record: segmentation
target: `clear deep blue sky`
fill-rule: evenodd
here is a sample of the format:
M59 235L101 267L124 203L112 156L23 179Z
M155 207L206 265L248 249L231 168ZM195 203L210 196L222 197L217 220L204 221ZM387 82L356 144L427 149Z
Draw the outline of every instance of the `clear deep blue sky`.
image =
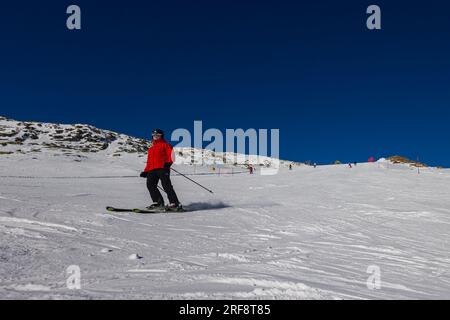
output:
M169 132L180 127L192 129L194 120L203 120L204 128L280 128L280 158L302 161L310 160L325 164L334 161L364 161L370 156L378 157L397 154L420 159L430 164L450 166L450 3L446 1L245 1L210 0L206 1L103 1L3 1L0 5L0 114L14 119L69 123L85 123L141 137L149 137L152 128L159 127ZM382 31L370 31L365 28L366 9L369 4L379 4L382 10ZM66 30L66 7L75 3L82 8L82 31Z

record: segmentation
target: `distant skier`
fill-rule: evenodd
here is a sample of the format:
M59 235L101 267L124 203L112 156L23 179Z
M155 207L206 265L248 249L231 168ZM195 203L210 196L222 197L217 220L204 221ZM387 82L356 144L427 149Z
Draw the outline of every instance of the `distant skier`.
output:
M249 169L249 173L252 174L253 174L254 169L253 166L250 165L248 168Z
M313 165L314 167L315 169L317 167L317 163L315 161Z
M148 155L147 164L144 170L139 176L147 178L147 187L153 202L153 204L146 208L151 209L160 209L164 208L164 201L163 197L158 189L158 183L160 179L162 186L167 195L170 203L165 209L175 211L181 209L181 205L173 188L170 178L170 168L173 163L173 158L172 153L173 147L164 140L164 132L160 129L154 129L152 132L152 139L151 144L148 150Z
M289 164L289 170L292 170L292 164Z

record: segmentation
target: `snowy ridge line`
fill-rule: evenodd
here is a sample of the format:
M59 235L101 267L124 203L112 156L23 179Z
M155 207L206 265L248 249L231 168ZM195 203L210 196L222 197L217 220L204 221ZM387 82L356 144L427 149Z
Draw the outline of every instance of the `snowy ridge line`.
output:
M82 159L96 158L95 154L112 157L132 154L142 156L147 153L150 141L108 130L101 129L85 124L65 124L17 121L0 116L0 147L4 155L22 156L30 154L36 157L37 153L50 154L61 156L77 156ZM219 152L209 149L196 148L192 147L174 147L177 157L187 162L198 161L202 164L211 164L234 163L242 165L257 164L270 167L276 163L286 166L294 163L256 154L241 154L233 152Z
M54 176L44 176L40 177L32 176L15 176L11 175L9 176L0 176L0 178L7 178L30 179L97 179L120 178L139 178L139 175L134 175L114 176L84 176L86 177L80 176L60 176L62 177ZM248 173L247 171L238 171L240 172L226 173L188 173L184 174L185 176L189 176L212 175L230 175ZM182 176L179 174L172 174L172 176Z

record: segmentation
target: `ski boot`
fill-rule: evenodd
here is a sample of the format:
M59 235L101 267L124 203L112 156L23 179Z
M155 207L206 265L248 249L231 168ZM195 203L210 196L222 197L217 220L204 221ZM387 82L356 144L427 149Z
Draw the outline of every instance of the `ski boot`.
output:
M148 210L161 210L165 209L164 203L163 203L156 202L151 205L145 208Z
M182 206L181 204L172 203L165 207L165 210L168 212L183 212L185 211Z

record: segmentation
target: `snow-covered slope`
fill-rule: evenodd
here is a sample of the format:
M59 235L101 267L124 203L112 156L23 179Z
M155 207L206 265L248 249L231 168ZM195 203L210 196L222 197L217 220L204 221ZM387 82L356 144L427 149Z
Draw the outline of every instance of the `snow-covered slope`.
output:
M108 159L112 157L126 157L127 161L145 156L148 146L148 141L106 130L99 129L89 125L78 124L72 125L32 122L22 122L0 117L0 155L20 155L27 154L38 159L40 154L44 153L46 158L59 157L66 157L65 161L84 161L94 159ZM286 161L260 156L249 156L228 152L216 152L193 148L174 148L176 163L201 165L206 167L215 168L224 167L230 170L234 167L243 168L250 164L268 168L287 167L291 163L294 167L302 164L290 161Z
M76 124L71 125L31 122L21 122L0 117L0 144L4 153L21 153L23 154L44 152L57 153L68 156L80 153L97 153L105 150L107 155L118 154L122 152L131 153L146 152L147 144L145 140L138 139L106 130L102 130L89 125Z
M132 207L148 205L149 201L144 179L134 178L144 165L145 155L138 152L124 152L145 143L133 138L83 126L86 136L77 141L59 141L70 146L66 149L45 147L44 142L54 143L59 129L44 124L34 125L44 131L17 144L8 143L25 134L24 129L14 134L20 126L4 119L0 121L3 144L0 157L0 298L180 298L184 299L199 298L301 299L368 298L450 298L450 199L450 171L433 168L415 168L386 161L349 167L345 165L311 167L299 166L290 171L282 167L278 175L268 176L230 173L246 172L232 166L220 173L208 167L184 165L175 166L180 171L190 173L194 179L214 190L214 195L206 192L180 176L173 176L173 184L185 206L195 211L178 214L140 215L131 213L113 214L105 211L105 205ZM69 290L66 285L67 267L77 264L81 271L81 290ZM374 266L380 270L381 289L369 289L366 283ZM109 147L100 146L101 138ZM89 134L97 135L89 142Z

